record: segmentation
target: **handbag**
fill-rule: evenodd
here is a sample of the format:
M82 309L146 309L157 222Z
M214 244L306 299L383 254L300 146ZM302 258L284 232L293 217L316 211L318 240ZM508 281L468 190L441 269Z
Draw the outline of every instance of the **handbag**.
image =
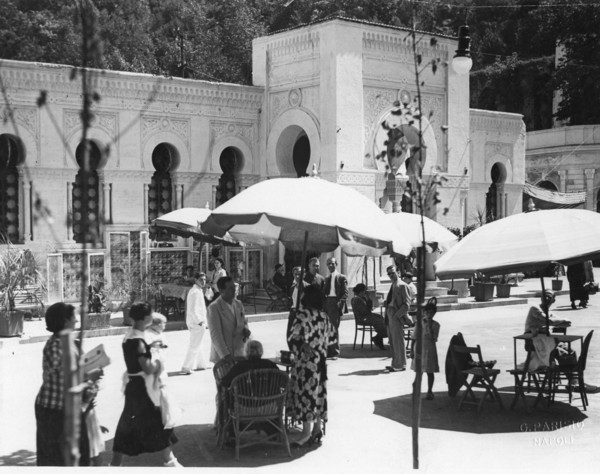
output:
M599 284L594 282L591 282L591 281L584 284L584 287L589 295L593 295L597 293L599 289Z

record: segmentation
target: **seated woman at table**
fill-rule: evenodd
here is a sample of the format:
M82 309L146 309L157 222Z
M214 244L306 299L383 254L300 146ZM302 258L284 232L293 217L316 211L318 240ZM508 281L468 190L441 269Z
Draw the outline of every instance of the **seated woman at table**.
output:
M539 306L531 306L526 318L524 333L531 333L534 337L539 333L547 334L546 327L547 323L552 326L563 327L569 327L572 323L567 320L556 320L550 314L547 322L545 314L548 312L551 306L555 301L555 296L553 292L549 290L545 290Z
M292 283L289 279L285 274L285 268L283 264L277 263L274 268L275 270L272 280L274 284L280 291L286 295L289 295L290 291L291 283Z

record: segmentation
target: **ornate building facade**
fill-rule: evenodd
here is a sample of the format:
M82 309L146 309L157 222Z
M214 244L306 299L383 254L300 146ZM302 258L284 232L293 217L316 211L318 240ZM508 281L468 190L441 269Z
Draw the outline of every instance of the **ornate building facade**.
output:
M253 87L230 84L97 70L92 79L100 100L93 107L94 116L87 143L81 138L81 85L79 76L72 81L72 67L2 60L0 70L4 95L0 102L0 154L3 179L0 183L0 205L7 216L0 224L12 241L32 248L48 262L49 300L76 298L77 266L81 264L81 229L77 225L84 211L98 228L98 244L86 253L92 274L110 279L135 264L161 282L181 273L182 266L203 259L202 249L187 239L172 240L173 247L159 247L148 226L153 218L180 207L215 207L239 191L265 178L304 176L315 166L322 178L353 187L389 211L400 208L401 195L388 191L384 162L375 158L385 145L380 123L389 115L395 101L416 97L413 57L406 30L338 18L253 40ZM474 222L481 207L496 218L520 211L524 169L524 127L519 115L469 110L469 77L457 75L447 64L456 48L456 38L438 37L436 42L424 41L417 46L424 63L438 60L441 65L434 74L431 66L424 69L421 88L426 150L424 180L439 172L447 179L438 190L441 202L427 212L445 226L461 228ZM283 248L223 249L229 269L241 266L257 285L270 276L274 263L293 258ZM79 175L85 146L90 152L94 179L84 188ZM354 282L361 279L362 259L342 259L342 269ZM91 207L80 209L83 189L87 189Z

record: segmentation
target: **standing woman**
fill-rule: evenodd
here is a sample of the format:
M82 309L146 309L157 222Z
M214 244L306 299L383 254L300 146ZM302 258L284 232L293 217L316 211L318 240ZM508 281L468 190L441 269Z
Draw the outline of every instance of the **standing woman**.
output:
M313 286L307 286L301 300L301 305L295 317L290 334L288 339L295 357L291 371L289 403L294 417L297 421L302 421L303 427L301 437L293 446L298 447L310 444L319 443L323 434L321 422L327 422L327 392L326 385L327 377L326 366L327 348L333 341L335 334L327 316L322 310L323 299L320 290Z
M145 375L153 375L159 373L161 369L160 361L151 359L150 347L144 339L144 331L152 322L152 308L148 302L140 302L132 305L130 312L130 317L133 321L133 325L126 335L122 345L125 362L127 369L127 377L125 391L125 406L117 426L113 446L112 466L121 466L123 455L134 456L148 452L156 452L161 451L164 467L182 467L172 453L171 446L178 441L172 429L164 429L160 407L155 406L146 389Z
M227 276L227 272L224 268L224 261L219 257L214 260L213 264L215 268L211 275L209 282L214 294L212 301L216 300L220 294L217 284L218 280L222 277Z
M37 428L36 437L37 466L62 466L66 465L63 455L64 407L64 393L63 354L59 332L65 329L73 329L75 324L75 309L72 305L59 302L50 306L45 313L45 320L47 328L52 334L46 343L43 350L43 382L35 401L35 412ZM80 448L80 465L89 465L89 445L85 425L82 424Z

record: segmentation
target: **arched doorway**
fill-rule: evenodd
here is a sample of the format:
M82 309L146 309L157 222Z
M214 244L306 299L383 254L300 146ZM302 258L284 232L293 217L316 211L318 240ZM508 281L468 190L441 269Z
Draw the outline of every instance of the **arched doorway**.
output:
M504 184L507 175L505 166L501 163L496 162L491 169L491 179L492 183L486 195L486 222L491 222L500 218L505 217L505 207Z
M72 189L72 210L73 240L78 243L88 242L92 243L100 241L100 217L99 212L100 202L99 193L100 189L98 171L102 162L102 153L97 143L92 140L81 141L76 150L75 155L77 164L79 168ZM84 169L86 151L88 155L88 169ZM87 219L87 223L83 222Z
M2 134L0 137L0 233L11 243L19 243L19 215L20 211L19 194L18 171L17 165L21 164L24 160L24 156L22 144L18 138L7 134Z
M154 149L152 153L152 163L155 170L148 188L148 218L149 222L171 211L173 199L173 185L171 173L176 169L179 163L179 156L175 147L168 143L160 143ZM170 240L171 235L163 231L158 234L151 233L150 238L157 240Z
M552 191L557 192L558 190L557 186L552 182L548 180L544 180L536 184L536 186L545 189Z
M310 160L310 143L306 133L298 137L293 147L293 153L292 158L295 170L298 177L308 176L307 171Z
M244 164L244 159L243 155L239 149L231 146L224 149L221 153L219 159L219 163L222 171L216 191L215 198L215 202L216 206L223 204L236 195L238 190L237 177L243 168Z
M282 132L277 141L276 148L276 159L278 167L282 175L294 175L299 177L307 176L307 171L311 157L311 148L309 139L304 129L296 125L292 125L285 128Z

